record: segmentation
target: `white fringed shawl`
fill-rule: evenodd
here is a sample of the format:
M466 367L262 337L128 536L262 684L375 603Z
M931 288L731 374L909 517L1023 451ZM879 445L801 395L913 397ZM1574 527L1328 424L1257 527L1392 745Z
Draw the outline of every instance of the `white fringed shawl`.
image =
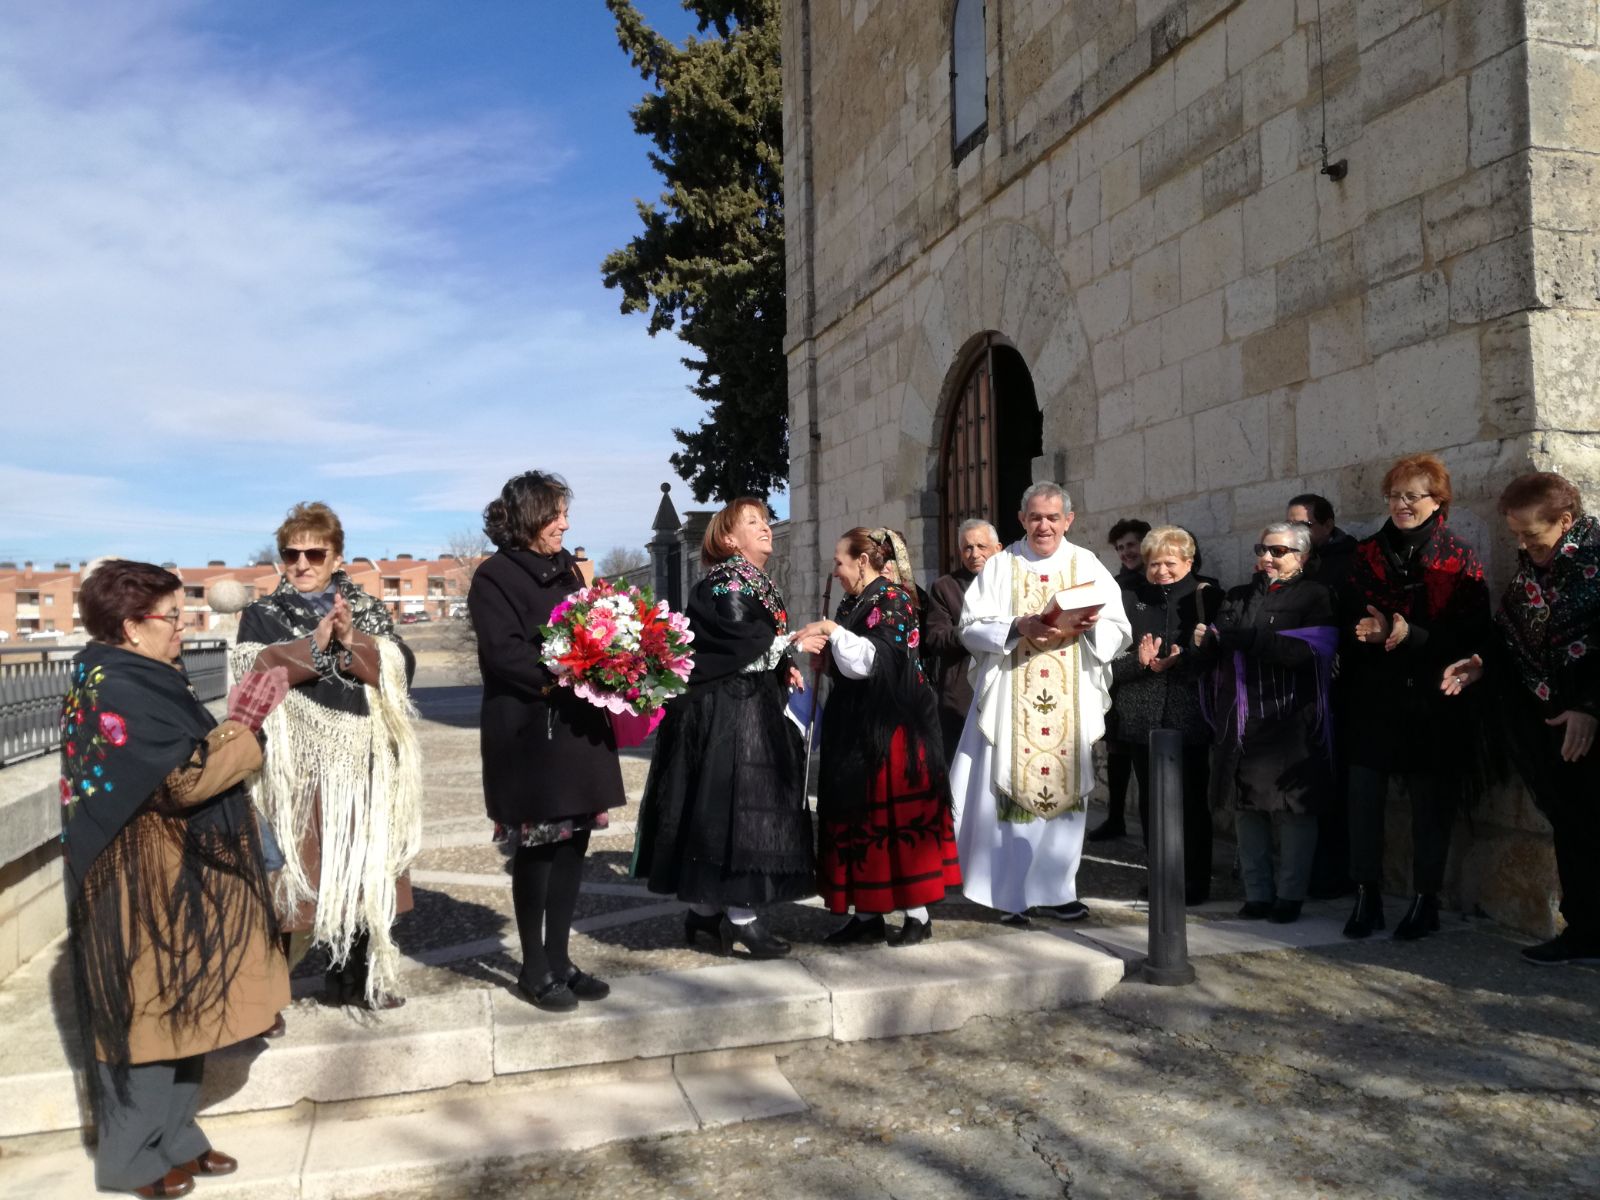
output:
M396 916L395 883L421 850L423 813L421 760L402 652L394 642L378 636L381 687L364 686L369 713L365 716L329 709L294 688L266 720L267 748L264 765L252 785L252 798L269 823L287 862L275 880L275 902L285 915L307 901L315 904L314 940L327 946L336 966L348 958L353 940L365 928L370 938L366 998L369 1003L398 993L399 952L390 933ZM321 881L310 879L300 852L320 800ZM234 677L249 671L265 645L240 642L230 654Z

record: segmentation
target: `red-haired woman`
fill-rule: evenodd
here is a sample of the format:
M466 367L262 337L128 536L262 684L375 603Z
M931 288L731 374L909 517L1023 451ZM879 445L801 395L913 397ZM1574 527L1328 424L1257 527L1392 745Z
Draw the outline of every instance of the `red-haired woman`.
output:
M1559 474L1539 471L1516 478L1503 492L1498 507L1519 546L1518 568L1507 587L1495 619L1497 629L1484 640L1482 655L1454 663L1445 672L1441 688L1451 696L1486 673L1497 686L1495 710L1516 766L1542 812L1551 823L1565 929L1555 939L1523 949L1523 958L1538 965L1600 962L1600 755L1594 748L1600 717L1600 522L1585 513L1577 488Z
M707 526L700 557L707 574L694 586L685 609L694 635L694 663L686 694L673 700L659 729L641 808L635 870L654 892L673 894L691 905L684 918L687 942L705 933L728 955L738 943L754 958L780 958L791 949L758 919L756 907L810 896L816 889L811 823L804 796L804 754L798 730L786 715L787 688L801 682L788 657L790 642L784 597L765 569L773 548L766 503L743 497L718 512Z
M1447 524L1453 494L1449 472L1435 455L1423 453L1400 458L1386 473L1381 489L1390 515L1381 528L1357 546L1344 596L1346 607L1342 670L1345 711L1339 738L1348 763L1350 871L1359 891L1344 935L1359 939L1385 927L1381 899L1386 801L1391 777L1404 777L1411 802L1413 900L1393 931L1396 939L1415 940L1439 929L1437 893L1442 886L1457 798L1466 779L1465 754L1452 753L1451 725L1462 715L1448 711L1435 684L1444 666L1479 644L1489 617L1488 594L1477 552Z
M852 913L849 921L826 939L832 945L886 938L884 914L904 909L906 921L890 939L893 945L912 945L932 937L927 905L961 882L936 699L921 666L914 593L885 577L886 564L893 559L899 581L914 578L902 537L892 530L856 528L846 533L836 545L833 572L846 593L833 620L816 621L795 634L800 647L814 653L827 647L830 687L821 725L822 759L818 796L818 890L831 913Z

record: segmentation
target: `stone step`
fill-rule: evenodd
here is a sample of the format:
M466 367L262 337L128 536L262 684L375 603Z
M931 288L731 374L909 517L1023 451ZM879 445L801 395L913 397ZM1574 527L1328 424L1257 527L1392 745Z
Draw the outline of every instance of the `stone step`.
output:
M422 1092L537 1072L831 1037L842 1041L953 1029L974 1016L1098 1001L1124 976L1121 958L1058 933L1042 931L773 961L751 961L617 978L609 1000L560 1014L542 1012L502 988L474 988L414 997L403 1008L379 1015L344 1009L297 1007L291 1012L288 1035L270 1044L258 1039L209 1055L203 1113L216 1115L284 1108L306 1100L324 1103ZM76 1128L83 1123L75 1083L54 1018L8 1050L0 1046L0 1138Z
M458 1182L505 1171L541 1153L580 1151L610 1142L695 1131L804 1111L806 1107L770 1054L739 1061L664 1060L618 1077L556 1086L482 1086L426 1097L426 1103L373 1112L371 1105L327 1104L279 1116L255 1114L206 1120L205 1129L214 1146L240 1159L240 1170L232 1176L200 1180L197 1192L210 1200L349 1200L418 1191L447 1181ZM93 1159L77 1145L7 1155L0 1176L9 1193L37 1200L75 1200L92 1193Z

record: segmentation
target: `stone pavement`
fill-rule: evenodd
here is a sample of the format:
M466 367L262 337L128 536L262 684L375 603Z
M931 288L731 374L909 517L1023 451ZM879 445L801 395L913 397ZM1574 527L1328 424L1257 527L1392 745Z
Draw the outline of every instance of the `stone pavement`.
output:
M1398 1165L1418 1120L1442 1157L1450 1124L1486 1137L1494 1113L1525 1131L1494 1134L1507 1163L1537 1144L1576 1156L1539 1168L1545 1196L1587 1176L1579 1146L1595 1132L1593 1016L1600 973L1526 968L1494 926L1450 916L1446 936L1415 946L1342 942L1343 904L1312 905L1294 927L1238 922L1228 846L1219 842L1213 902L1189 923L1201 985L1164 991L1116 980L1143 948L1142 851L1132 839L1095 847L1079 882L1095 913L1086 923L1013 932L954 895L936 910L936 941L912 950L829 950L816 943L836 920L813 904L781 905L772 920L797 942L792 961L736 964L681 944L681 907L628 879L634 816L648 761L637 751L623 761L631 802L592 849L573 957L617 984L613 1000L559 1017L536 1012L506 991L518 965L504 856L489 840L478 787L476 691L424 650L417 686L429 780L426 850L414 874L418 907L398 924L412 1004L394 1014L360 1020L318 1004L319 962L298 971L288 1039L212 1056L206 1127L223 1148L248 1151L246 1171L209 1194L292 1197L449 1194L452 1178L487 1180L462 1194L545 1195L560 1184L575 1195L1064 1195L1319 1195L1521 1195L1519 1191L1426 1190L1467 1170L1472 1158L1415 1176L1374 1166L1373 1147L1391 1145ZM44 954L0 990L0 1181L42 1198L81 1195L87 1167L77 1141L78 1108L62 1048L65 964ZM1269 1146L1311 1164L1287 1181L1272 1176ZM1350 1131L1361 1153L1347 1154L1328 1139Z
M1394 1198L1398 1200L1592 1200L1600 1191L1600 971L1584 968L1538 969L1518 960L1519 939L1484 924L1412 945L1386 940L1202 960L1195 987L1163 990L1127 981L1096 1006L976 1019L956 1032L849 1044L809 1043L777 1058L807 1110L786 1118L569 1153L535 1155L524 1165L468 1187L402 1191L395 1199L560 1196L578 1200L732 1200L749 1197L818 1200L1061 1198L1072 1200Z

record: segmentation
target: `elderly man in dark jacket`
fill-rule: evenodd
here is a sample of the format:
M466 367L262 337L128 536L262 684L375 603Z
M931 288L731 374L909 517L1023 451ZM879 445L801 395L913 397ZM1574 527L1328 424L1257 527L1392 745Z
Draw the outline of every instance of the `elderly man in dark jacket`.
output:
M988 521L975 518L963 522L958 532L958 550L962 566L935 580L931 586L922 620L922 655L939 699L941 724L947 765L953 758L973 696L968 674L970 655L959 640L958 632L965 592L990 556L1002 547L996 530Z

